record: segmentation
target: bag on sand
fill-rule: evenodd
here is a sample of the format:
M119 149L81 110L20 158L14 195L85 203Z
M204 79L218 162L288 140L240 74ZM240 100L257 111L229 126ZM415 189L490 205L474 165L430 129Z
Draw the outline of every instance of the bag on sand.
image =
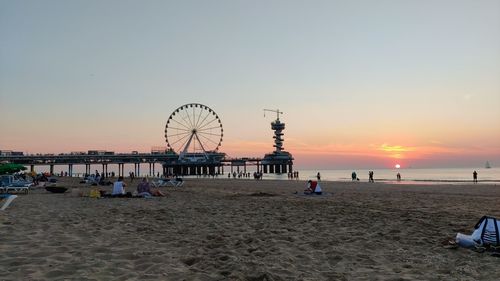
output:
M483 216L474 227L475 229L471 235L466 235L458 233L456 237L456 242L461 246L469 248L474 247L500 247L500 220L493 217L487 216Z
M97 189L91 189L90 192L89 197L92 198L100 198L101 196L100 191Z

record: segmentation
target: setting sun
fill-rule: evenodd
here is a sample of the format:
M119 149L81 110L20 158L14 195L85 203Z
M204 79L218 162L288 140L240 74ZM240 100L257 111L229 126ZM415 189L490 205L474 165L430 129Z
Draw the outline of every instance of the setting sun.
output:
M397 169L399 169L401 167L400 164L396 164L395 167Z

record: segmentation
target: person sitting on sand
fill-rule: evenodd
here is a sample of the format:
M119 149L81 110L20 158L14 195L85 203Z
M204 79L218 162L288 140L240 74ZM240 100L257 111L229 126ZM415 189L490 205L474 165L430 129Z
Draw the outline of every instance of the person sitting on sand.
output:
M318 182L316 181L309 180L307 184L307 188L304 190L304 194L309 195L314 195L312 194L321 195L322 193L322 191L320 186Z
M137 187L137 190L138 196L144 197L157 196L161 196L161 197L165 196L161 191L157 190L151 190L150 185L146 178L143 178L142 183L141 181Z
M150 188L150 185L146 178L142 178L144 179L138 184L137 189L138 196L147 197L152 196Z
M116 182L114 182L113 187L112 194L110 195L115 196L123 196L125 195L125 191L124 187L126 186L124 182L123 181L123 176L120 176Z

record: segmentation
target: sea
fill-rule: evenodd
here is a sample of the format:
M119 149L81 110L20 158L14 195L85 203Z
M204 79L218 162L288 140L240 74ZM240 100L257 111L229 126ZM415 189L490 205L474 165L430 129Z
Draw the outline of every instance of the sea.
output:
M434 168L430 169L414 168L403 169L380 169L338 170L307 170L299 171L299 175L300 179L315 179L320 172L321 180L332 181L352 181L351 174L355 171L360 181L368 182L368 175L369 171L374 171L374 181L383 182L405 184L422 184L463 183L472 182L474 170L478 173L478 182L488 184L500 184L500 168ZM266 175L266 178L281 179L288 179L288 175ZM401 176L401 181L397 181L397 176L398 172Z
M456 184L472 182L473 173L475 170L478 174L478 182L484 184L500 184L500 168L495 167L491 168L434 168L430 169L416 168L384 169L359 169L355 170L337 169L321 169L317 170L307 169L298 169L300 180L316 179L318 171L323 181L351 181L351 175L354 170L360 181L368 182L368 175L369 171L374 171L374 180L378 182L383 182L403 184L440 184L445 183ZM288 174L263 174L263 180L288 180ZM75 176L82 176L85 171L85 165L74 165L74 172ZM140 176L149 176L149 164L142 164L140 168ZM67 171L67 166L60 166L56 165L54 173L58 174ZM125 176L134 170L133 164L125 164L124 168ZM108 172L118 174L117 165L108 165ZM92 174L96 170L102 173L102 165L91 165ZM230 171L230 167L225 167L225 174L217 177L219 179L227 179L227 172ZM155 164L155 174L162 171L161 164ZM253 174L255 167L248 167L247 172ZM396 178L397 173L400 173L402 180L397 182ZM36 172L45 172L41 170ZM192 177L196 178L196 176L188 176Z

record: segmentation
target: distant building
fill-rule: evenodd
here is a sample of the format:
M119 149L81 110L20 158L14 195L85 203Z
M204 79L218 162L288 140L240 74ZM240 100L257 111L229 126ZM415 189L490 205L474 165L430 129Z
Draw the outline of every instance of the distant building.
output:
M167 150L167 148L165 147L160 146L156 146L151 148L151 154L165 154Z
M12 151L10 150L0 150L0 156L8 156L12 155Z
M110 151L100 150L88 150L88 155L114 155L114 152Z
M24 154L24 153L19 151L5 150L0 150L0 156L23 156Z

